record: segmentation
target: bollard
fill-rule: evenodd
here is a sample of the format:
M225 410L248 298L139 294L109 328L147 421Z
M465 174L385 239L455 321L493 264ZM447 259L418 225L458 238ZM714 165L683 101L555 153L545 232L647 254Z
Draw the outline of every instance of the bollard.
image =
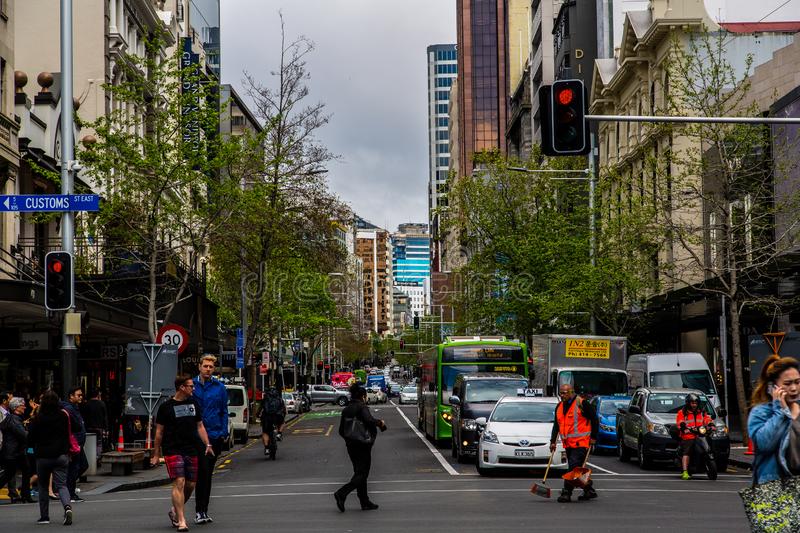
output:
M94 433L87 433L84 447L84 451L88 464L88 468L85 475L93 476L97 474L97 441L98 435Z

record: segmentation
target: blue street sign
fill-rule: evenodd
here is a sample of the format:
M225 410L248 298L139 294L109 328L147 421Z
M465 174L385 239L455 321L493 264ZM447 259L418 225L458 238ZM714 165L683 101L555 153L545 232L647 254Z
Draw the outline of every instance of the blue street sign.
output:
M244 337L242 328L237 328L236 333L236 369L243 369L245 365L244 364Z
M47 195L0 195L0 212L64 212L87 211L99 211L99 196L93 194Z
M245 365L244 364L244 347L238 346L237 345L236 352L236 368L239 369L243 369Z

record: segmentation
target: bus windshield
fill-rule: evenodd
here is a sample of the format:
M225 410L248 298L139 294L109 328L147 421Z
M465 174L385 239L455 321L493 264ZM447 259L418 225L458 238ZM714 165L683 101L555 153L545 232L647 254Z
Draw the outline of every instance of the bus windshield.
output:
M524 363L524 357L523 349L518 346L487 345L478 345L456 346L445 347L442 351L442 363L459 362L513 362Z
M693 371L677 371L652 373L650 377L650 385L654 387L665 388L679 388L696 389L708 394L717 394L709 371L705 370L695 370Z
M471 403L493 403L505 396L516 396L518 390L527 388L527 381L523 380L499 379L489 379L487 380L471 380L466 383L465 401Z

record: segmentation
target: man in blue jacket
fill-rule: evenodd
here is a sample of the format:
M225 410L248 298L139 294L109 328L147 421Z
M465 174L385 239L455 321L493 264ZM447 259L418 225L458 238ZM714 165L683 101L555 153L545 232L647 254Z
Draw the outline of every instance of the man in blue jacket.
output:
M198 473L195 494L195 505L196 509L195 524L205 524L213 521L208 514L212 477L215 463L221 452L223 442L228 438L228 423L229 419L227 391L225 385L213 376L217 359L212 355L204 355L199 364L199 375L193 379L195 384L193 394L201 408L203 423L214 451L213 455L199 454Z

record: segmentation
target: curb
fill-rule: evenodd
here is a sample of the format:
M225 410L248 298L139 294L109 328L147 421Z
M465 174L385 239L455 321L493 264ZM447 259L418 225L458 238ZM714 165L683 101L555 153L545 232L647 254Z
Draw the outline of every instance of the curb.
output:
M745 460L741 460L733 457L729 457L729 464L736 466L736 467L743 468L747 470L752 470L752 463Z

